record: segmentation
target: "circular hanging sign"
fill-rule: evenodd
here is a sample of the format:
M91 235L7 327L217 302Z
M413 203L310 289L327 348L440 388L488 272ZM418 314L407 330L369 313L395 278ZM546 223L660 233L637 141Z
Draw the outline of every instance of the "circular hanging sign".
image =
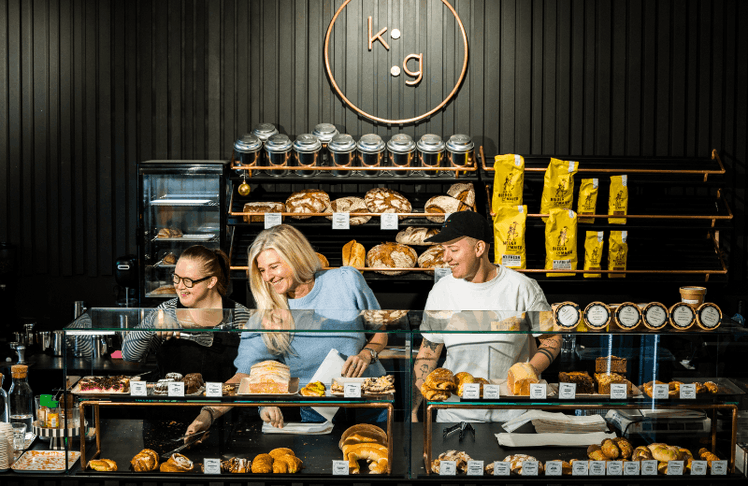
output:
M388 119L379 117L369 113L358 107L347 98L336 82L331 66L329 52L329 44L335 22L351 0L346 0L337 10L331 21L326 33L324 44L324 62L327 75L334 90L346 105L362 116L372 121L392 125L399 125L415 123L429 117L444 107L456 94L466 75L468 63L468 43L465 28L459 16L451 4L446 0L441 0L443 5L447 7L455 19L460 30L463 43L463 62L459 78L447 96L437 105L425 113L412 118L402 119ZM415 81L406 81L407 86L417 85L423 75L422 71L413 74L408 68L408 61L414 59L418 61L422 70L423 60L423 55L409 54L403 62L403 72L411 76L419 75ZM370 16L369 21L369 50L372 50L372 43L378 41L389 50L389 47L381 36L386 31L386 27L372 37L372 25ZM396 76L395 71L393 66L391 75ZM401 36L398 30L398 35L392 37L396 39Z

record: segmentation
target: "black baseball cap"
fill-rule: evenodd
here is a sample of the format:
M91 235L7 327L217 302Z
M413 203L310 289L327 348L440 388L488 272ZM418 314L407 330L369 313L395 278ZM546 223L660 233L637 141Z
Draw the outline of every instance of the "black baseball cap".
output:
M485 242L490 244L493 238L493 233L491 225L488 222L487 218L473 211L460 211L451 214L444 223L440 232L436 235L424 240L425 242L442 243L456 239L464 236L468 236Z

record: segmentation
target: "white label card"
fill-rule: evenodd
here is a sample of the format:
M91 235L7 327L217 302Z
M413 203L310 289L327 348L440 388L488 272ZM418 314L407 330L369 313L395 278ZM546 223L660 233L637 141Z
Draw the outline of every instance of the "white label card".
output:
M550 461L545 463L545 476L562 476L562 462L558 461Z
M680 387L680 394L679 399L696 399L696 384L682 384Z
M130 396L147 396L147 383L139 381L130 381Z
M588 476L589 465L588 461L575 461L572 465L572 476Z
M654 460L646 460L641 462L641 475L658 475L658 461Z
M683 471L684 461L668 461L667 471L667 475L682 475Z
M669 398L669 384L654 384L653 389L653 394L655 399L665 399Z
M546 399L546 393L547 391L546 384L530 384L530 397L533 399Z
M168 397L184 397L184 382L168 382Z
M205 386L206 390L206 397L222 397L223 385L221 382L206 382Z
M440 461L439 468L439 474L442 476L452 476L456 475L456 461Z
M204 474L221 474L221 462L220 458L204 458Z
M576 387L576 383L559 383L559 398L562 399L571 399L571 400L575 399Z
M539 469L537 461L523 461L522 466L522 476L537 476Z
M610 384L610 399L627 399L627 384Z
M264 229L269 229L275 226L282 224L282 213L265 213L264 218Z
M468 384L463 385L463 390L462 399L480 399L480 384L476 383Z
M497 461L494 464L494 476L509 476L511 473L511 466L509 462Z
M333 475L349 475L349 462L344 460L332 460L332 471Z
M706 475L707 471L707 461L698 460L694 460L691 464L691 475Z
M349 398L361 398L361 383L344 383L344 397Z
M484 476L484 461L470 460L467 465L467 476Z
M712 475L727 475L727 470L728 462L725 460L721 460L717 461L712 461L711 472Z
M589 461L589 476L605 476L606 472L606 461Z
M612 476L618 476L622 475L623 471L623 463L620 461L609 461L607 464L607 475Z
M440 279L446 276L451 275L451 268L438 268L434 269L434 283L438 282Z
M640 462L636 461L630 462L624 462L624 472L623 470L625 476L638 476L640 473Z
M332 229L346 230L350 229L350 214L345 212L341 213L334 211L332 221Z
M483 386L483 399L499 399L500 397L499 385L492 384L490 385L487 384Z
M397 213L382 213L380 217L380 229L385 230L397 230L399 222Z

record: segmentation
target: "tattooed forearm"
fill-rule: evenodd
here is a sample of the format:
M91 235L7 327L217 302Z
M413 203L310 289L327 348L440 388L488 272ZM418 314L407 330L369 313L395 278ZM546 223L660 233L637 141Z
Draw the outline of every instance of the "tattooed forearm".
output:
M431 342L424 338L422 342L421 347L423 349L428 349L432 351L436 351L440 344Z

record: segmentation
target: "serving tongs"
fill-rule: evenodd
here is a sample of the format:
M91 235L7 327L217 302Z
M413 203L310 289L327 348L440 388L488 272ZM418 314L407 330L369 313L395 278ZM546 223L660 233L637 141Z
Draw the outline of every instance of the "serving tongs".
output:
M212 332L205 332L191 333L180 331L177 339L181 340L185 340L192 341L201 346L206 347L211 347L214 341L214 337Z
M180 442L186 439L197 437L204 434L208 432L208 430L203 430L205 431L200 431L195 433L182 436L175 439L171 439L170 442ZM190 443L194 442L195 441L191 441Z
M160 458L163 460L170 458L173 454L177 453L193 445L197 441L191 441L181 445L176 448L161 455ZM176 439L174 440L183 440L187 438L194 437L205 434L207 430L199 432Z
M443 440L445 440L450 436L458 432L459 430L459 441L462 441L467 433L472 433L473 437L473 440L475 440L475 430L472 425L468 422L463 421L458 424L443 429Z

